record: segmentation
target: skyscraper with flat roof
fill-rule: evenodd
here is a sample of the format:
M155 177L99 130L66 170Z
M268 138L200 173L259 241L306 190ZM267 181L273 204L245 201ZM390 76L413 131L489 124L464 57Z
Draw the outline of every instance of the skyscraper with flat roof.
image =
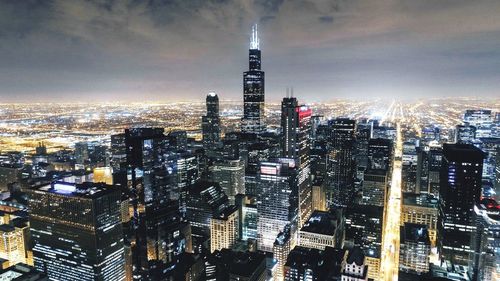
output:
M29 191L30 220L34 260L36 269L47 274L51 280L113 280L120 281L125 279L124 241L120 213L121 192L112 186L88 184L77 185L60 182L55 182L49 185L39 187Z
M467 265L470 249L471 234L476 228L473 218L473 208L480 201L482 182L482 173L484 154L481 150L470 144L443 144L443 155L440 179L440 197L441 197L439 231L438 236L441 240L441 254L446 258L458 264Z
M206 98L206 102L207 112L205 116L202 116L202 125L203 145L206 150L214 150L216 144L220 143L220 128L219 105L219 98L215 92L210 92Z
M268 252L272 252L274 242L278 234L289 224L297 225L298 219L298 198L297 171L292 159L282 159L286 162L275 161L277 162L262 162L260 165L260 171L258 175L257 188L259 191L257 206L258 220L257 228L258 244L259 249Z

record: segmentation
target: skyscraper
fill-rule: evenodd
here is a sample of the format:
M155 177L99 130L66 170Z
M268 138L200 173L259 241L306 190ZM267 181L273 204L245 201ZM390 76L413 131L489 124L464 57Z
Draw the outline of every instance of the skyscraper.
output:
M476 228L473 218L473 209L475 204L479 203L481 192L482 173L484 154L480 149L468 144L443 144L443 158L440 179L440 192L441 200L440 219L438 236L441 240L442 254L445 258L459 264L467 265L470 248L471 234Z
M282 149L282 156L294 160L298 170L299 202L299 229L312 213L312 196L310 154L311 115L312 111L309 107L303 105L299 106L296 97L286 97L282 99L281 110Z
M131 227L131 235L128 242L132 245L132 257L134 265L134 279L160 279L169 274L167 269L172 269L172 265L184 251L190 251L191 243L191 231L189 225L181 221L178 200L172 199L178 196L172 193L177 193L177 175L175 167L168 166L168 140L163 133L163 129L157 128L134 128L125 130L125 140L127 151L127 183L130 194L130 202L134 212Z
M47 274L51 280L124 280L125 276L124 243L120 212L121 192L112 186L100 185L78 185L58 182L30 190L30 200L29 205L31 210L30 221L33 244L34 261L36 269Z
M220 142L220 128L219 105L219 98L215 92L210 92L206 98L206 102L207 112L205 116L202 116L202 127L203 141L203 145L206 150L213 150L215 145Z
M244 109L241 125L241 131L245 133L259 134L265 131L264 114L265 88L265 78L264 71L261 70L261 53L258 34L257 25L252 27L252 34L249 52L249 70L243 73Z
M260 250L272 252L274 242L277 236L284 228L287 224L292 224L296 227L298 219L298 197L297 174L296 169L291 162L286 163L278 162L265 162L261 163L257 183L257 188L259 191L257 207L258 215L258 246Z
M354 161L353 157L355 141L356 121L354 120L342 118L331 120L330 125L329 148L329 152L327 162L327 175L328 179L327 198L328 205L338 205L345 206L352 203L355 194L354 187Z
M431 246L427 226L425 225L409 223L404 223L404 226L400 226L400 243L399 266L400 270L417 274L427 273L429 270L429 258Z

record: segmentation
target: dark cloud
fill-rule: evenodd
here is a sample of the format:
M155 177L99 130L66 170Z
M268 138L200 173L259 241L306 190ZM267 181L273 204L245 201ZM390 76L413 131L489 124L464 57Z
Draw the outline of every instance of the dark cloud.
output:
M209 89L219 91L224 99L241 99L241 73L245 70L250 26L254 23L260 23L263 64L267 77L267 92L271 99L278 99L286 85L294 85L298 94L312 100L327 99L337 96L396 95L464 95L468 94L497 95L500 84L497 78L500 74L500 1L430 0L417 1L319 0L153 0L149 1L121 0L68 1L64 0L0 0L0 97L4 100L117 99L134 100L138 95L148 99L161 100L201 98Z

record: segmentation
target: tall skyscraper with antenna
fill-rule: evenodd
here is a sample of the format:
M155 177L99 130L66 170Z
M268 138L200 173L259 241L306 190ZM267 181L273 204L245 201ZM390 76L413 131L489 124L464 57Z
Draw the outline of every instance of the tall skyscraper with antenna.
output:
M265 131L264 114L265 88L265 77L264 73L261 69L261 52L259 44L258 29L256 24L252 28L252 33L249 52L249 70L243 73L244 111L241 126L241 132L248 133L259 134Z

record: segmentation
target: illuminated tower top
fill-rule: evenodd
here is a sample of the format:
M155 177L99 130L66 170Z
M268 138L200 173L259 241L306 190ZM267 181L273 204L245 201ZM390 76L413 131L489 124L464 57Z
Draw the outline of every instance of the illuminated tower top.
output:
M250 44L250 49L253 50L259 50L260 48L259 44L260 44L258 33L258 25L256 24L252 26L252 34Z

